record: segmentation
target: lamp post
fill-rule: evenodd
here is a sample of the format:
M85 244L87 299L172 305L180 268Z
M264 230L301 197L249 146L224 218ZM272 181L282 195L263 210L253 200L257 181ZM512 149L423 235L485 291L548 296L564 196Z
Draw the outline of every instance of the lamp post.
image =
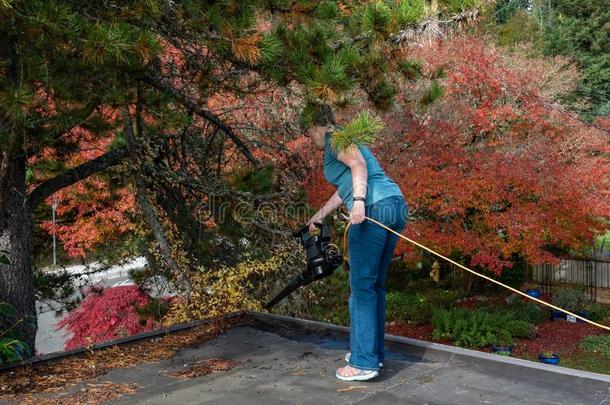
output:
M53 228L52 237L53 259L53 266L55 267L57 264L57 259L56 238L56 211L57 203L55 195L53 195L52 200L52 230Z

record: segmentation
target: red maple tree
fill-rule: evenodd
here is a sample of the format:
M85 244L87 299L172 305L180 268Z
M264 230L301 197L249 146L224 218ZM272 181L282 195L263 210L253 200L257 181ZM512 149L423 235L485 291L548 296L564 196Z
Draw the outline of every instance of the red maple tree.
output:
M608 217L610 210L610 190L607 134L568 116L554 106L540 90L554 61L527 59L515 64L515 57L485 44L482 38L459 36L447 41L440 41L429 46L407 49L405 55L423 60L423 70L433 71L442 66L448 77L442 81L446 94L434 104L417 108L408 103L403 111L388 114L385 121L393 121L393 131L382 138L378 151L387 171L399 184L409 203L413 219L406 231L412 237L446 254L457 253L468 258L470 265L484 267L497 274L510 266L516 254L531 263L554 262L558 252L585 247L603 227L599 219ZM412 86L404 89L417 94Z
M138 314L137 309L146 306L151 300L150 296L137 286L119 286L100 290L92 290L77 309L71 312L68 316L57 323L57 328L64 328L73 335L65 344L65 350L82 347L140 333L154 329L158 325L152 318L145 318Z

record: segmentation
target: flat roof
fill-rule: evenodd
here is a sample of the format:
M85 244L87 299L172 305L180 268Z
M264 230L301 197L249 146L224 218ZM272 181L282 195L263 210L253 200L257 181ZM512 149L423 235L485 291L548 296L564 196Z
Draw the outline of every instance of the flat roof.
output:
M119 385L134 387L110 403L125 404L282 404L398 404L473 404L477 403L514 404L528 403L541 404L597 404L610 403L610 376L590 373L426 342L390 336L386 338L388 354L385 367L378 378L367 382L343 382L334 377L335 370L345 364L344 357L349 348L347 329L337 326L261 313L249 312L246 321L227 330L210 340L194 347L179 350L174 356L157 362L141 363L133 367L115 369L92 380L80 383L75 388L91 386L97 381L109 384L108 389ZM211 374L199 375L198 367L207 366L211 361L220 364Z

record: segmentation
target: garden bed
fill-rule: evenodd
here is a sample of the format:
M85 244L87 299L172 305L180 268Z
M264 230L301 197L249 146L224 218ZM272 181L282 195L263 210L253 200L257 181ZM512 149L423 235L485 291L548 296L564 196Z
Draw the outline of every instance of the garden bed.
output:
M610 357L601 353L592 353L580 347L579 343L588 336L604 335L603 331L595 326L583 323L573 323L565 321L546 321L538 326L538 335L532 339L516 339L512 357L536 361L541 352L550 351L560 354L562 366L588 371L606 374L610 374ZM433 339L433 326L429 324L418 325L405 323L390 323L386 329L386 333L394 335L446 344L452 344L449 339ZM491 352L491 347L478 348L476 349L485 352Z
M425 272L404 269L402 264L392 270L388 284L386 333L390 334L487 352L491 352L493 347L502 349L499 354L536 361L541 353L560 355L560 365L587 371L610 374L610 336L604 334L604 330L586 323L566 321L565 313L554 314L563 319L553 320L549 309L516 294L511 294L501 290L483 287L467 295L459 288L448 283L437 285L431 283ZM345 325L349 323L346 301L349 294L346 275L340 272L332 283L318 285L323 295L330 298L321 300L312 313L313 319ZM582 311L594 321L604 324L610 324L610 307L587 301L581 290L566 287L556 289L554 295L541 295L539 290L526 292L572 312Z

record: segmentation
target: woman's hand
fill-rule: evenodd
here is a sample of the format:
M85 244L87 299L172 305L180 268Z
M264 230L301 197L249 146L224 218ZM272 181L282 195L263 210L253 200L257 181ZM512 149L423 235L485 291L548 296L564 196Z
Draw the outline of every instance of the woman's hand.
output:
M327 215L331 212L337 209L342 203L342 201L337 190L324 205L320 209L316 214L314 214L308 222L310 232L313 232L317 229L314 223L322 223Z
M354 201L351 212L350 213L350 224L355 225L355 224L359 224L363 222L365 218L365 205L364 201Z
M309 231L310 233L315 232L317 228L315 225L315 223L320 223L321 221L317 219L315 215L306 223L309 225Z

